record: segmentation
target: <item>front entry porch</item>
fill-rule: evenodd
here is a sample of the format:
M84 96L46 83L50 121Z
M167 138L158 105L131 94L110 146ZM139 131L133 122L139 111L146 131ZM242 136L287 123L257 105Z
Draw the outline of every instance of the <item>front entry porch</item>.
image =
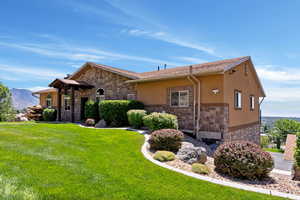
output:
M75 122L75 91L84 90L89 90L95 87L83 81L79 81L67 79L55 79L49 86L57 89L58 93L57 98L57 119L58 121L62 121L62 113L64 117L64 121L68 121ZM84 112L84 110L81 110L81 116ZM87 101L87 99L80 99L82 100Z

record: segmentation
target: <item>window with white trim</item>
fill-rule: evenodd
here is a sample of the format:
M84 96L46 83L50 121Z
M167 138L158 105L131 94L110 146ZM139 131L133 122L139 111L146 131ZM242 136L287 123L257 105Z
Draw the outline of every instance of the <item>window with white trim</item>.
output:
M64 108L66 111L70 110L71 106L71 99L69 95L64 95Z
M236 109L242 109L242 95L241 91L235 90L234 95L234 104Z
M52 106L52 98L51 94L48 94L46 98L46 106L47 108L51 108Z
M170 105L176 107L174 106L183 107L188 107L189 105L189 94L188 90L183 90L185 91L177 91L171 92L170 97Z
M252 94L250 97L250 110L252 110L252 112L255 108L255 98Z

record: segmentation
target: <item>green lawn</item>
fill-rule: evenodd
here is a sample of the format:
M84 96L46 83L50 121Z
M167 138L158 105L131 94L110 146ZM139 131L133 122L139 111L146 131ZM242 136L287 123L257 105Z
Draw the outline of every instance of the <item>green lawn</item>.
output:
M75 200L104 199L109 200L118 199L122 200L127 199L143 200L148 199L176 199L180 200L187 199L216 199L220 200L227 199L247 199L251 200L258 199L278 199L266 195L234 189L213 184L188 177L157 166L144 158L140 151L141 146L144 140L143 136L137 133L123 130L99 130L83 128L72 124L64 124L0 123L0 200L11 199L15 200L22 199Z
M283 153L284 153L284 150L275 148L263 148L263 150L270 152Z

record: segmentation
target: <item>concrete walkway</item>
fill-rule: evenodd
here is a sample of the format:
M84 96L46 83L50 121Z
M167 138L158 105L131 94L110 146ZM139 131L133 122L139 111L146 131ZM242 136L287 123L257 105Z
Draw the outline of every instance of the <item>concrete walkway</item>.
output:
M274 160L275 165L275 169L287 171L291 171L293 165L293 161L288 161L283 159L284 155L283 153L269 152L272 156Z

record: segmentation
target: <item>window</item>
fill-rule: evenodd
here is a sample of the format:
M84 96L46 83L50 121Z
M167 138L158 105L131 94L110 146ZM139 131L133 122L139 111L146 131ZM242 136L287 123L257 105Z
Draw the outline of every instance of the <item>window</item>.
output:
M64 109L66 110L70 110L71 106L71 100L70 96L66 95L64 95Z
M255 108L255 98L252 94L250 97L250 110L252 110L252 112Z
M185 91L181 91L171 92L171 98L170 102L171 106L186 107L190 106L189 105L189 101L188 92L186 89Z
M97 88L96 95L96 101L99 101L97 102L104 100L105 100L105 92L103 88L99 88L98 90Z
M46 106L47 108L51 108L52 104L52 99L51 94L48 94L46 100Z
M234 100L235 108L238 109L242 109L242 95L241 91L235 90L234 95Z
M134 94L127 94L127 100L136 100L136 95Z

